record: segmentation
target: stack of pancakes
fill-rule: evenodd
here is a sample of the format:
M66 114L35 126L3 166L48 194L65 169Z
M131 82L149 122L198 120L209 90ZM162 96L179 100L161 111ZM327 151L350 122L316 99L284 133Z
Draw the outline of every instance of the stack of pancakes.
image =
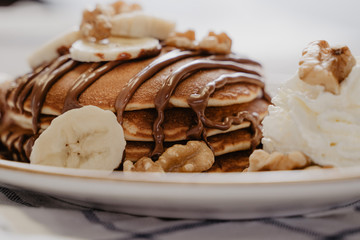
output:
M28 162L32 145L41 132L48 127L52 119L70 109L87 105L94 105L115 113L123 127L126 141L125 159L135 161L144 156L151 156L155 159L154 150L155 146L154 123L159 116L159 109L156 109L156 102L162 89L168 84L171 77L181 72L185 74L177 84L173 85L174 90L168 94L169 100L165 106L164 117L160 123L163 131L161 143L164 149L178 143L182 144L191 139L205 140L216 155L216 161L211 171L233 171L242 170L247 164L246 158L254 146L255 131L263 118L267 114L268 100L261 84L255 84L250 81L234 81L216 87L206 103L205 118L216 124L223 125L230 118L237 119L239 113L245 112L255 117L256 121L251 121L247 118L232 122L229 127L221 128L203 124L203 129L195 135L189 133L199 125L199 118L196 111L189 105L189 98L195 98L216 80L238 73L244 73L245 79L261 80L261 67L258 63L233 54L226 56L217 56L201 53L193 53L173 61L168 61L151 74L148 74L161 58L169 60L168 56L181 54L186 51L165 46L157 56L120 62L87 63L77 62L64 55L52 63L38 67L31 73L21 77L12 83L3 84L0 92L2 100L1 140L15 160ZM124 91L141 76L148 75L138 87L132 88L134 94ZM192 62L201 66L184 73L186 69L192 68ZM105 68L109 68L95 77L91 76ZM92 81L85 84L90 75ZM119 109L119 105L123 105L123 110ZM79 85L86 86L80 90ZM128 99L126 103L118 102ZM210 66L204 63L211 62Z

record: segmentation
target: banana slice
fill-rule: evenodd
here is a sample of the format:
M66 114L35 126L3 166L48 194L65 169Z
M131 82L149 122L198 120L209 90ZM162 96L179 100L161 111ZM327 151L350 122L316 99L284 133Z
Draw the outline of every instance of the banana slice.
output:
M84 40L79 40L74 43L70 49L71 58L78 61L87 62L113 61L120 60L126 60L138 58L144 55L152 55L149 54L162 48L160 44L159 45L159 40L154 38L132 38L110 37L106 41L98 43Z
M112 170L118 167L121 162L126 143L121 125L117 121L116 117L113 112L93 106L86 106L81 108L71 110L59 116L52 121L50 125L39 137L35 142L30 157L30 163L70 168L105 170Z
M111 20L112 27L111 34L115 36L138 37L153 37L161 40L165 40L175 29L175 23L171 21L166 20L146 14L140 11L135 11L137 12L126 13L115 15Z
M49 62L57 58L60 54L60 53L63 49L63 47L68 48L77 40L81 38L79 31L74 29L56 38L45 44L31 55L29 56L28 61L29 65L33 68L37 67L46 62Z

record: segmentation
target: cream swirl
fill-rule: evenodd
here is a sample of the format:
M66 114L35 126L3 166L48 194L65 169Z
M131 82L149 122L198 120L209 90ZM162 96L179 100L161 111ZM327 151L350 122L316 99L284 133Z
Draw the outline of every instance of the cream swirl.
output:
M263 120L263 141L264 149L269 152L278 151L284 152L297 151L301 151L311 158L316 163L322 165L331 165L339 167L360 164L360 60L358 57L356 64L349 75L341 84L340 94L336 95L324 91L324 87L310 85L302 81L297 74L282 86L273 100L274 106L269 106L269 115Z

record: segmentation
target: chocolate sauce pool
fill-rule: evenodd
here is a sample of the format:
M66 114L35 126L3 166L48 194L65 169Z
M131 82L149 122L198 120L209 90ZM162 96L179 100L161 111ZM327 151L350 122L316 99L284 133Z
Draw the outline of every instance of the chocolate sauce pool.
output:
M206 117L205 112L210 96L217 89L229 84L240 83L254 84L262 89L263 98L269 101L269 97L265 92L261 75L258 71L260 64L254 61L234 55L210 55L195 51L185 51L178 49L173 49L160 56L132 78L120 92L116 99L115 108L118 121L121 125L123 121L123 114L127 105L134 94L141 85L163 69L181 60L192 57L199 57L200 59L195 60L180 67L170 74L161 87L155 98L154 104L158 115L153 126L153 132L155 147L151 155L155 159L163 152L164 132L162 127L164 120L164 112L168 106L171 97L179 83L198 71L213 69L229 69L237 72L230 74L224 74L208 83L199 93L190 95L187 101L192 110L197 114L197 125L192 127L187 133L187 138L207 141L207 137L205 127L226 130L235 124L240 124L244 121L250 121L253 134L251 142L252 148L256 147L260 142L261 135L258 116L245 112L241 112L234 116L229 116L221 122L214 122ZM31 137L28 133L13 137L10 133L11 145L28 158L34 141L39 134L40 125L39 121L43 104L50 88L65 74L78 66L80 62L73 61L68 54L58 58L50 64L38 67L31 73L17 79L15 88L11 88L6 95L6 100L13 103L13 110L23 113L25 100L30 96L31 104L32 127L33 133ZM105 74L128 60L119 60L119 61L92 63L76 80L66 95L64 106L62 112L81 107L78 99L85 90ZM147 53L143 56L150 57L158 55L161 51L153 51L151 54Z

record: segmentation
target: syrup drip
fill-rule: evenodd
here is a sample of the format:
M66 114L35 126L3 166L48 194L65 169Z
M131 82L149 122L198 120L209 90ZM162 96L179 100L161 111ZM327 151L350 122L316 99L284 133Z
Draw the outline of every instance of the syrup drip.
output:
M153 133L155 145L152 155L155 158L163 152L164 133L162 125L164 121L164 112L174 91L180 82L198 71L213 69L229 69L237 72L233 74L225 74L210 82L197 94L192 94L187 100L189 105L196 114L197 118L197 125L190 129L187 134L188 139L192 138L201 139L207 142L206 127L227 130L233 125L240 124L246 120L251 122L251 128L254 134L251 141L252 147L258 145L261 136L258 117L247 112L240 112L233 116L229 116L221 122L214 122L206 117L205 112L210 96L216 90L228 84L239 83L253 84L262 88L263 96L266 100L270 99L264 90L264 84L258 71L260 64L254 61L231 54L211 56L198 52L175 49L168 52L156 59L131 79L118 95L115 102L115 108L118 121L121 125L123 121L123 114L129 101L141 85L166 67L184 59L197 56L202 58L186 64L175 70L167 79L161 87L155 98L154 104L158 114L153 126ZM20 144L23 148L21 154L29 158L32 146L39 133L39 120L42 108L49 90L62 76L76 67L80 63L70 59L70 55L63 55L50 64L41 66L35 69L33 73L23 76L17 80L17 87L7 94L7 101L12 101L14 106L19 112L23 114L25 100L30 97L31 105L33 136L28 135L16 138L12 143L13 148ZM62 112L81 107L78 99L85 90L105 74L126 61L120 60L111 62L93 63L78 77L66 96ZM154 56L160 52L155 52L146 57Z
M195 72L200 70L209 69L226 69L233 70L238 72L250 74L260 77L260 74L255 70L251 68L247 65L238 63L237 62L213 60L209 58L207 59L200 59L184 65L172 73L167 79L162 86L162 87L155 98L155 106L158 115L153 125L153 134L155 143L155 147L152 153L152 157L156 158L161 155L164 150L163 144L164 140L164 131L162 125L164 121L164 112L174 91L179 83ZM201 135L206 142L206 134L202 134L203 132L203 126L196 134L199 139ZM203 105L200 109L206 108L208 99L204 99L201 104ZM228 77L221 80L223 81L218 80L217 82L226 84ZM214 124L213 128L224 127ZM201 113L197 112L197 116L201 116ZM226 59L225 57L222 59ZM194 109L196 113L196 109Z
M69 110L82 107L78 100L81 94L90 86L102 76L116 67L123 63L125 61L114 61L112 62L108 62L104 64L98 63L92 63L90 67L83 73L79 76L75 83L69 91L66 96L64 106L62 111L63 113Z
M118 123L123 124L123 114L127 105L131 98L139 87L146 81L152 77L157 73L166 67L176 62L186 58L198 55L200 54L197 52L187 51L183 51L176 49L160 57L151 63L130 80L126 86L122 90L119 94L116 100L115 107L117 114Z

